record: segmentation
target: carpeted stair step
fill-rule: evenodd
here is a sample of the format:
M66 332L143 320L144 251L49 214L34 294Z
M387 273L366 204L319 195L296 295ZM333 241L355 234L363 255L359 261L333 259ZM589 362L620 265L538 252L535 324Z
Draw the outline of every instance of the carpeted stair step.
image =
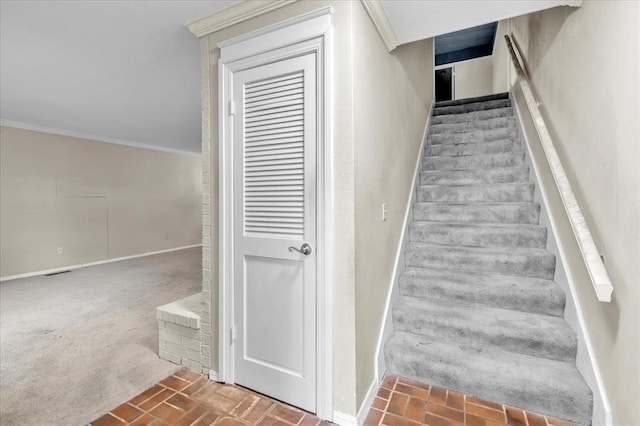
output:
M537 225L509 224L479 224L414 221L410 227L410 241L432 244L477 247L499 247L534 248L545 248L547 235L546 228Z
M517 153L524 152L520 141L508 139L494 141L470 143L452 144L434 144L426 146L426 156L452 156L484 154L509 153Z
M440 106L436 105L433 111L434 116L453 114L461 114L476 111L481 111L499 108L511 107L511 101L508 99L500 99L483 102L473 102L459 105L445 106Z
M496 347L474 348L464 343L448 342L441 342L418 335L395 330L385 347L386 366L389 373L400 375L419 381L445 387L471 395L582 424L590 424L591 418L592 394L575 366L570 363L504 351Z
M435 125L435 124L452 123L466 122L482 120L500 117L510 117L514 116L514 109L511 107L506 107L504 108L499 108L480 111L476 111L463 114L452 114L435 116L431 118L430 124Z
M498 183L525 182L529 180L529 169L525 167L520 167L508 168L481 169L451 170L432 170L420 172L420 185L436 184L447 185L470 185L486 183Z
M516 124L516 120L515 117L498 117L489 119L466 122L450 123L434 124L430 126L429 133L431 135L447 133L462 133L480 130L487 130L510 127L515 128Z
M491 345L506 351L565 362L575 359L577 348L577 337L563 318L491 307L467 304L462 302L438 301L402 296L397 299L393 309L394 329L424 336L435 341L459 342L478 349Z
M532 183L503 183L499 184L469 185L424 185L417 188L417 198L418 202L441 202L458 203L481 202L529 202L533 201L534 187Z
M449 246L411 242L405 253L405 264L409 267L428 267L428 268L491 273L549 279L553 279L555 268L555 256L546 250L531 248L504 248Z
M422 268L405 268L399 279L400 295L436 300L458 301L526 312L563 317L565 301L565 295L558 285L553 281L544 279L493 274L441 270Z
M415 203L413 210L414 220L434 221L443 222L465 222L488 223L510 223L539 224L540 205L536 203L462 203L458 204L454 203Z
M471 103L484 102L488 101L509 99L509 92L503 92L501 93L481 96L454 100L440 101L435 103L435 107L454 106L459 105L463 105Z
M438 156L426 157L423 159L422 170L456 170L485 168L508 167L516 167L524 165L524 154L502 153L497 154L484 154L460 156Z
M432 134L428 136L428 144L439 144L450 143L454 144L463 143L486 142L503 139L514 139L518 137L518 133L516 127L504 127L486 130L475 130L459 133Z

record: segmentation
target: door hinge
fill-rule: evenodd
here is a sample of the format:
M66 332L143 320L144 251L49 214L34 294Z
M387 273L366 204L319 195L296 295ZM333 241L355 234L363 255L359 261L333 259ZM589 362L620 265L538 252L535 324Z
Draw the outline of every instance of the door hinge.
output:
M230 330L230 335L231 343L234 343L236 340L236 330L235 326L232 326Z
M234 100L230 100L229 103L229 107L228 105L229 111L229 115L233 116L234 114L235 116L236 109L235 105L235 101Z

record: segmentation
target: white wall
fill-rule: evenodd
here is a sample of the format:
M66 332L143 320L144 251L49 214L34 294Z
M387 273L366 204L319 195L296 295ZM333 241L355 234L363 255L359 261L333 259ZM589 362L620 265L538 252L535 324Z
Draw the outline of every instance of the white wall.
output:
M130 147L2 126L0 130L0 276L5 277L196 244L201 241L200 218L201 187L200 162L197 157ZM57 248L62 247L63 253L58 255Z
M426 40L401 46L389 53L360 3L356 2L353 9L352 49L354 84L355 200L355 251L357 406L361 405L375 375L376 348L384 315L386 298L392 284L397 251L403 234L403 223L413 187L412 179L422 140L428 111L433 98L433 61L432 40ZM387 205L387 221L382 220L382 203Z
M454 99L462 99L487 95L494 93L493 88L493 61L492 56L486 56L469 60L452 63L446 66L455 66Z
M614 290L612 303L598 302L591 284L577 253L568 253L568 269L576 278L577 302L582 306L586 327L594 347L595 355L612 408L614 425L635 425L640 415L637 399L640 392L640 327L639 307L640 303L640 189L640 119L640 3L619 1L598 2L586 0L580 8L558 8L511 20L510 24L515 40L521 49L544 115L574 191L613 282ZM510 72L505 72L503 67L496 75L496 84L503 85Z

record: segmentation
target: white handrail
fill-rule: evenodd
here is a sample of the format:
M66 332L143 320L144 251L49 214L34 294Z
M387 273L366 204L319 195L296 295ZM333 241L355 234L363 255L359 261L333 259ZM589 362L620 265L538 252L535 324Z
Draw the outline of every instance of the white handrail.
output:
M602 260L586 221L577 201L554 145L530 85L529 79L524 72L509 36L505 35L505 39L514 65L519 78L518 79L524 98L532 118L553 177L572 229L598 299L602 302L610 302L613 286Z

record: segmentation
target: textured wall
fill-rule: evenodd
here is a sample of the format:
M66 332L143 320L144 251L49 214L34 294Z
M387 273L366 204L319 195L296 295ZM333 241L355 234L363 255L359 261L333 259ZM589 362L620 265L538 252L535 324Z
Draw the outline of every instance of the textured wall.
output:
M196 244L200 243L200 162L197 157L124 146L7 127L0 127L0 234L0 276L4 277ZM63 248L63 254L56 253L58 246Z
M357 407L361 405L375 375L376 349L384 316L387 295L392 284L397 250L404 231L403 224L413 185L412 180L423 136L428 110L432 101L433 56L431 39L404 45L389 53L362 6L358 1L353 8L353 42L355 175L355 243ZM388 207L387 221L382 220L382 203Z
M587 1L578 9L562 7L511 20L510 24L516 41L521 49L544 115L572 186L598 248L605 257L605 265L615 286L612 303L598 303L591 284L578 261L567 265L575 277L586 277L575 282L578 299L613 412L613 424L620 425L634 424L640 415L637 396L640 391L640 365L638 358L640 339L638 307L640 303L639 267L640 249L640 174L638 164L640 157L640 131L638 118L640 114L640 3L619 1L599 2ZM578 258L575 253L568 253L568 259Z

